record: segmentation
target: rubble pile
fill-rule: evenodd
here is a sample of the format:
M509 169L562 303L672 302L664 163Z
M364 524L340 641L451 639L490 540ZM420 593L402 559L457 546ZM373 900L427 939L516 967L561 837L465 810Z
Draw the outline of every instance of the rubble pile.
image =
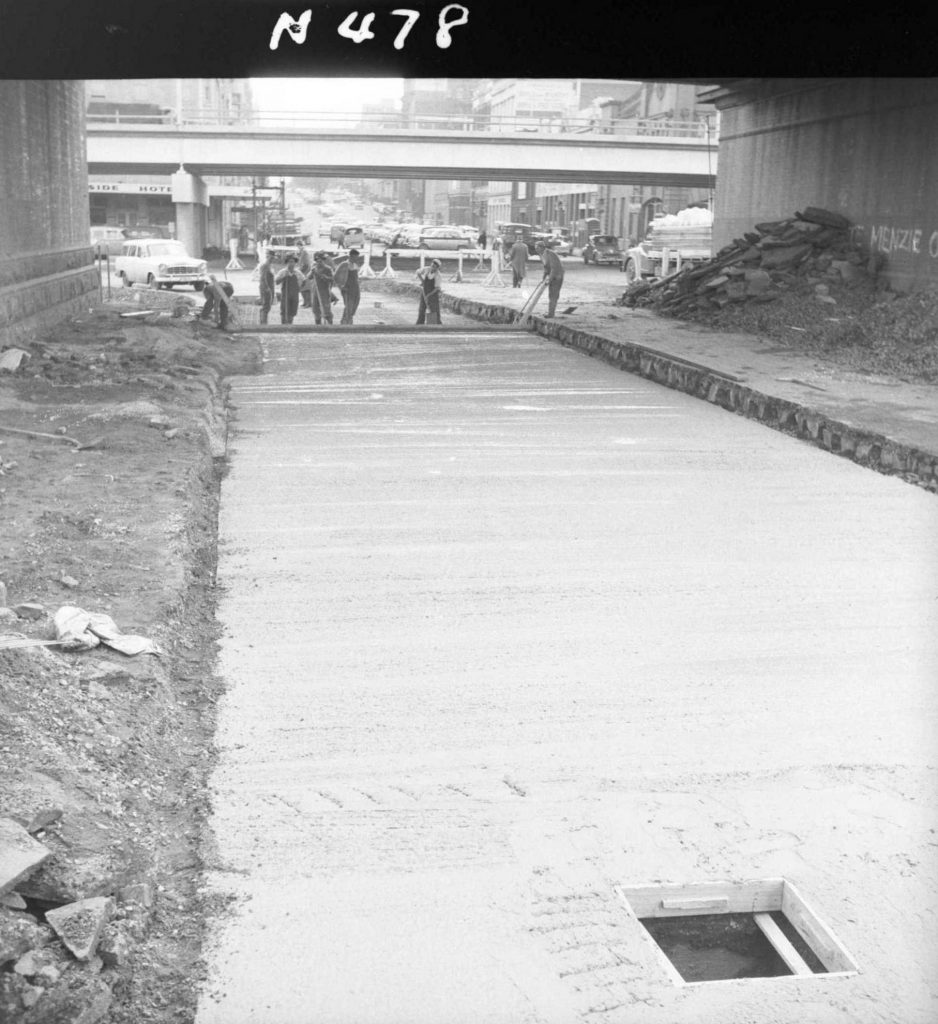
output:
M796 287L812 286L815 300L822 305L836 305L836 300L830 293L832 285L854 286L875 276L879 266L876 256L866 256L859 245L851 240L849 220L837 213L814 207L809 207L787 219L756 224L754 229L723 248L711 260L686 267L675 274L654 282L636 281L625 291L617 304L627 306L654 306L657 311L674 315L720 310L733 303L769 303Z

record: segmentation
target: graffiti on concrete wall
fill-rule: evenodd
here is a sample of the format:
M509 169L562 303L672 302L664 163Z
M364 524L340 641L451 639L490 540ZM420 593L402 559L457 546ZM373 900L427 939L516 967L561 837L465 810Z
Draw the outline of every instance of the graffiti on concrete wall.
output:
M873 224L868 229L863 225L855 225L852 230L853 240L861 242L867 242L870 252L896 256L906 253L911 257L938 259L938 230L929 231L925 228L910 226L898 226L890 224Z

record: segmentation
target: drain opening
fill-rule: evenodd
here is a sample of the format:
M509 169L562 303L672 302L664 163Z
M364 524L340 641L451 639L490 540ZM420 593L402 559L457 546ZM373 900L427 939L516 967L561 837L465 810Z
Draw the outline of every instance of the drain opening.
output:
M786 879L772 879L738 883L722 882L675 885L616 887L616 892L649 941L653 943L675 984L685 984L744 979L842 975L857 973L858 967L831 930L823 923Z

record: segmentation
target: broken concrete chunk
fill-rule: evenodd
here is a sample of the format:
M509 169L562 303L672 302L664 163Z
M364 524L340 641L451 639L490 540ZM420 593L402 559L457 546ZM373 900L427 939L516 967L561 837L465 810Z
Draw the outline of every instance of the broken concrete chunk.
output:
M67 947L77 959L88 961L94 956L102 930L109 920L113 909L113 899L104 896L85 899L46 911L46 920Z
M812 246L808 244L800 244L767 250L762 257L762 269L781 268L791 266L797 263L812 251Z
M35 840L23 826L9 818L2 818L0 822L0 894L10 891L51 856L51 851Z
M50 930L40 925L28 914L0 907L0 966L10 961L15 961L31 949L44 946L50 939Z
M4 906L16 910L25 910L27 906L25 899L19 894L15 892L9 892L0 896L0 906Z
M745 270L745 279L746 291L748 295L758 295L763 293L769 289L772 285L772 279L767 271L761 269Z
M113 998L112 990L106 981L99 977L82 972L84 976L75 977L67 984L39 990L42 996L37 1007L22 1018L23 1024L98 1024L107 1017Z
M25 602L14 606L13 611L21 618L31 619L35 620L41 618L45 613L45 609L41 604L30 602Z
M131 924L126 921L110 921L103 930L98 945L98 953L105 967L121 967L127 964L133 951L134 942L131 936Z
M26 826L26 831L31 834L35 833L58 821L62 817L64 812L61 808L50 807L41 809L34 814Z
M844 229L850 227L850 221L845 217L838 213L820 208L808 207L802 212L796 213L796 217L802 220L812 222L829 227Z

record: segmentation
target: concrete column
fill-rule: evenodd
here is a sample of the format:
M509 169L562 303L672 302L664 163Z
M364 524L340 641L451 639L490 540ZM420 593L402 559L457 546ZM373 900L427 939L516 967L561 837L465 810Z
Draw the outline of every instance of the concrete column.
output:
M199 258L205 245L207 208L209 203L208 188L202 179L181 168L171 176L172 196L176 212L176 236L185 246L190 255Z

